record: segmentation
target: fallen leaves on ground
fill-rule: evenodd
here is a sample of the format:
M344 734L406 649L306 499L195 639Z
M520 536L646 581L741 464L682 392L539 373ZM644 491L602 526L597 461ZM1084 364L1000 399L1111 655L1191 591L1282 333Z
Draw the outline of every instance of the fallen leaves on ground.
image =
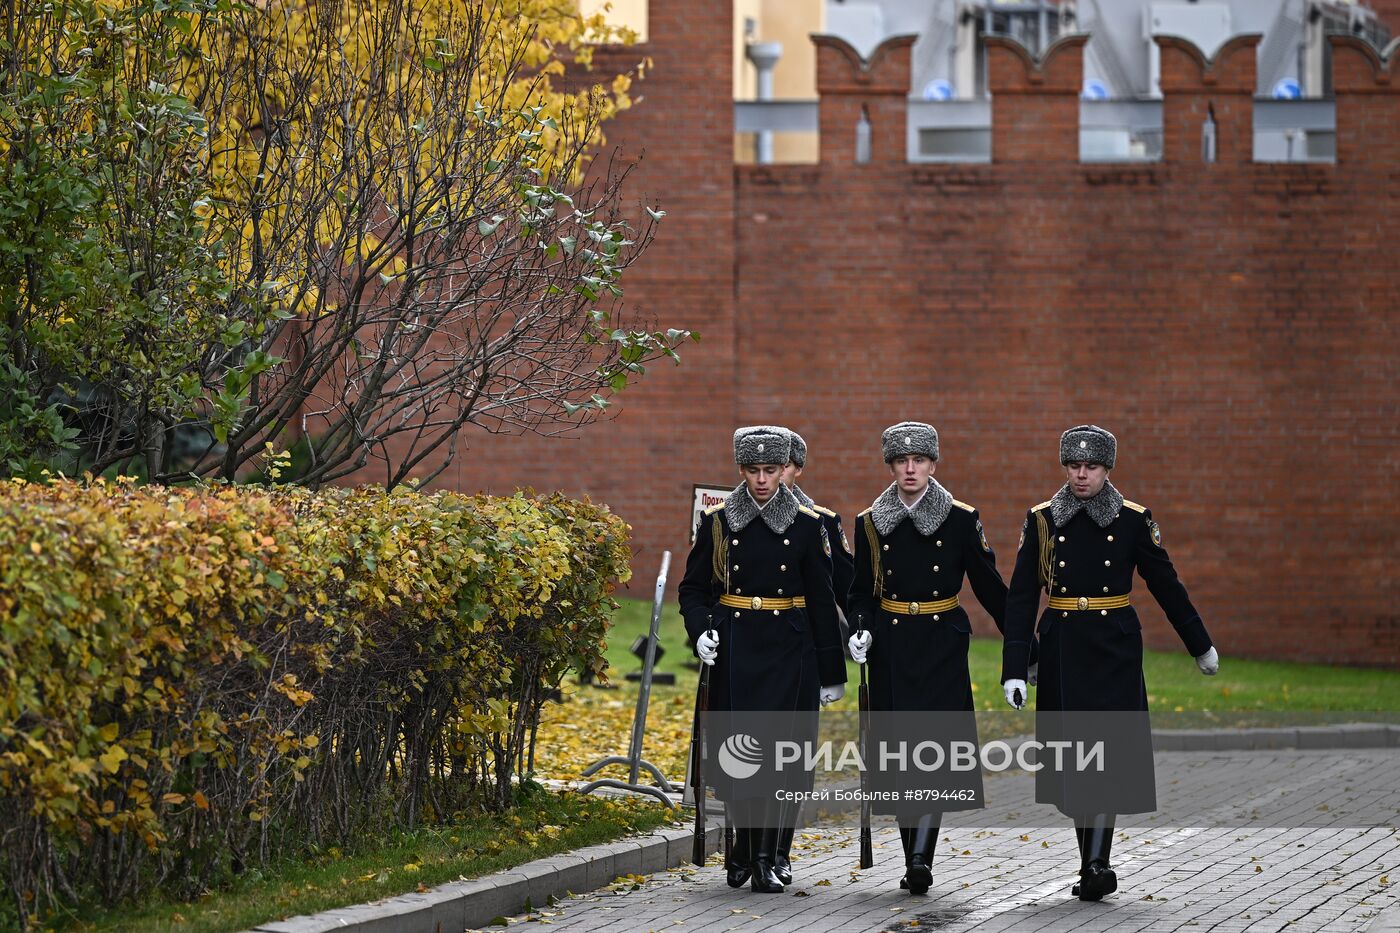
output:
M561 685L565 702L545 704L536 738L535 761L536 776L541 779L580 780L585 769L607 755L627 755L639 688L636 683L622 682L616 691L571 683ZM694 697L690 690L655 684L651 693L641 757L659 768L670 782L683 783L689 748ZM623 765L611 765L592 776L626 780L627 772ZM644 770L640 776L643 783L650 783L650 776Z

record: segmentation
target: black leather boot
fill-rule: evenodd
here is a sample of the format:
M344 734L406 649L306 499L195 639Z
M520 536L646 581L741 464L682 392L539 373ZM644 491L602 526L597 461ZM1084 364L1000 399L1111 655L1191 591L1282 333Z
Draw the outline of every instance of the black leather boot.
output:
M783 885L791 885L793 879L790 860L791 847L795 833L795 827L783 826L779 831L775 855L774 874Z
M1081 879L1078 896L1081 901L1097 901L1117 890L1116 874L1110 866L1113 825L1097 818L1093 824L1085 829L1085 859L1087 863L1081 872Z
M912 846L915 829L901 826L900 825L899 830L903 850L906 873L900 880L900 888L903 890L909 890L908 875L908 870L912 853Z
M779 831L777 826L767 826L760 829L756 828L751 831L754 849L751 866L750 889L756 893L783 893L785 887L775 874L774 867Z
M1085 828L1077 824L1074 826L1081 862L1080 875L1082 876L1087 868L1088 864L1088 860L1085 854ZM1072 896L1077 897L1081 894L1081 886L1077 881L1072 888Z
M752 846L752 835L754 831L748 827L736 827L734 831L734 844L729 857L726 861L726 880L729 887L738 888L747 884L751 876Z
M939 828L932 815L924 815L920 819L913 835L910 858L906 874L910 894L924 894L929 890L932 881L931 864L937 841Z
M775 874L779 881L785 885L792 885L792 877L790 855L800 808L798 804L784 803L778 810L778 823L780 831L778 836L774 868Z

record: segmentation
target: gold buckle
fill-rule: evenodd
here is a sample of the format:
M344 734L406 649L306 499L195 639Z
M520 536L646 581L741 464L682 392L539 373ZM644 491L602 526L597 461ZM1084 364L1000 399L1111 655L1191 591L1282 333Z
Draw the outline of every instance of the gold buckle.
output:
M1089 603L1089 599L1086 597L1079 597L1077 605L1078 610L1083 611L1087 610Z
M762 598L758 596L754 596L751 601L751 608L754 610L758 610L762 608L763 602Z
M911 602L909 605L909 615L918 615L920 611L920 606L918 602Z

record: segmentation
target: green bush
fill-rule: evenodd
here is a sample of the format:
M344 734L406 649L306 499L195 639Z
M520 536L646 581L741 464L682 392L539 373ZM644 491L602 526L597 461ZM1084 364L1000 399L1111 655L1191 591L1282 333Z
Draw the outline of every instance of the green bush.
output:
M170 488L101 482L14 483L0 486L0 832L5 880L24 922L59 904L95 898L110 903L158 888L186 897L269 859L391 827L408 828L474 808L503 809L524 766L542 698L571 665L598 671L613 585L628 578L627 526L606 508L561 497L429 495L406 489Z

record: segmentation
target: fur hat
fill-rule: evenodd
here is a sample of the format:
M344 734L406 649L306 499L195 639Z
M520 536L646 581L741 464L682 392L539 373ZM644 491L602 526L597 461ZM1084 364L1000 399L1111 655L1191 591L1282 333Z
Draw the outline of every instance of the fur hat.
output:
M789 433L791 442L790 461L800 468L805 468L805 464L807 452L807 446L804 439L796 432L789 429Z
M1061 465L1080 461L1101 464L1110 470L1114 467L1116 459L1116 439L1112 433L1095 425L1080 425L1064 431L1060 443Z
M783 428L774 426L761 425L739 428L734 433L735 462L740 465L774 464L785 465L789 462L791 449L790 432Z
M882 434L882 446L884 461L890 464L896 457L914 454L921 454L937 462L939 455L939 448L937 432L931 425L921 422L905 421L887 428Z

